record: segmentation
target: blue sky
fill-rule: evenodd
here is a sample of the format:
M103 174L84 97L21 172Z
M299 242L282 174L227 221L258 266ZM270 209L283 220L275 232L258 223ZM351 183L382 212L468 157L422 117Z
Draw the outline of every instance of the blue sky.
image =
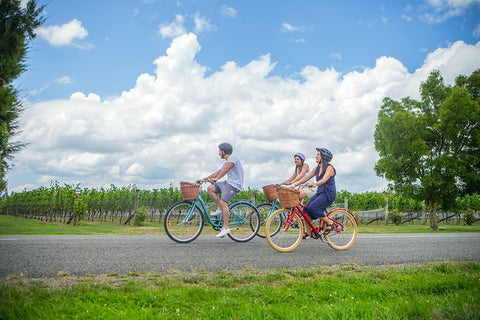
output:
M340 189L356 192L385 189L386 181L374 176L373 167L376 160L372 135L381 101L386 96L399 99L408 95L418 99L418 88L432 70L439 69L448 84L459 74L469 74L480 67L480 0L367 1L172 1L160 0L126 1L44 1L47 20L30 46L27 62L29 68L15 83L25 97L26 109L21 118L22 132L17 138L30 144L12 161L15 166L8 176L9 188L17 191L49 184L52 180L92 187L132 184L147 188L160 187L183 180L193 180L214 171L221 163L217 155L216 144L226 140L233 142L248 171L246 185L256 187L282 180L291 174L294 152L304 152L314 166L314 148L323 144L334 151Z
M270 54L277 65L271 74L293 77L306 65L314 65L321 69L332 67L343 73L374 66L375 60L382 56L392 56L399 60L412 72L421 66L427 53L459 40L474 44L480 39L480 2L466 6L458 16L442 18L455 8L446 6L436 8L425 1L370 1L368 6L362 1L170 1L64 1L55 0L46 2L47 21L44 27L61 26L77 19L87 34L82 38L73 38L70 43L60 46L53 46L41 38L34 42L28 60L31 69L20 80L21 87L31 91L39 90L38 83L46 88L39 97L28 96L34 99L68 98L72 91L96 92L102 96L112 96L131 87L140 73L151 72L153 61L169 47L172 38L160 34L159 27L176 23L176 16L183 16L182 26L186 32L195 32L202 47L195 60L208 67L210 73L220 69L225 62L232 60L242 66L261 55ZM202 31L196 33L194 18L196 14L206 25ZM70 79L70 83L53 84L66 76Z

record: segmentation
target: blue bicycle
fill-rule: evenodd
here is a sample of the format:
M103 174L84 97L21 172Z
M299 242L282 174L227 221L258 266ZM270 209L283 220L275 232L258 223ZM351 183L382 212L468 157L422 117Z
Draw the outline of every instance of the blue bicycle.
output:
M256 206L260 216L260 227L257 233L258 237L265 238L266 236L265 232L266 232L265 226L268 218L271 214L277 210L282 208L279 202L277 190L278 185L274 184L270 184L262 187L267 201ZM278 230L270 230L274 234L280 230L282 219L279 223ZM278 218L282 218L279 215Z
M166 234L174 241L180 243L187 243L196 239L202 231L203 227L206 223L210 224L214 230L219 231L223 225L223 218L221 215L217 217L211 217L199 191L205 180L201 180L196 183L182 182L180 186L184 200L176 203L167 211L164 221L164 226ZM239 242L246 242L254 238L258 231L260 226L260 219L258 210L251 202L240 200L229 204L230 215L228 226L231 232L227 235L233 240Z

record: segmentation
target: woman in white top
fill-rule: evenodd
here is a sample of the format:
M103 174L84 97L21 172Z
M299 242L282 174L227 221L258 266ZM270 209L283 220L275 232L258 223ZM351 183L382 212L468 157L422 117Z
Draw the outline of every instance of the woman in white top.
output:
M291 177L280 184L283 185L289 185L293 184L306 176L309 172L309 165L305 161L305 155L302 153L297 153L294 155L295 169ZM316 192L316 188L309 187L305 186L301 186L299 190L300 192L300 202L306 197L312 197Z

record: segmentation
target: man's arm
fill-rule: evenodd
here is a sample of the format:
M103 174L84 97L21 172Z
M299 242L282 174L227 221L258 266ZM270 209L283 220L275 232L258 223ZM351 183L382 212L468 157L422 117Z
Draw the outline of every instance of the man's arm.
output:
M219 170L218 170L215 172L206 177L207 178L201 179L204 180L210 180L212 178L216 177L219 173L221 170L220 168Z
M208 180L211 182L215 182L219 180L227 174L230 169L234 166L234 163L230 162L227 162L224 167L208 177Z

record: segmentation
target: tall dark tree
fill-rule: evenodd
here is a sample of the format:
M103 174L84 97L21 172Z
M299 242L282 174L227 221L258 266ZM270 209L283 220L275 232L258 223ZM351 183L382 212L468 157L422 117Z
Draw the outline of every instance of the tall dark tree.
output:
M8 160L12 158L13 154L21 149L25 145L20 142L12 142L11 140L14 135L18 133L18 124L17 120L22 108L22 104L17 90L13 87L12 83L26 68L25 59L30 41L35 38L35 29L43 24L44 20L42 14L44 6L38 7L36 2L32 0L27 2L26 7L22 8L20 0L0 0L0 192L6 189L6 173L9 168Z
M455 209L457 196L480 193L480 69L468 76L458 76L454 87L446 86L439 72L435 70L421 86L421 102L406 97L400 102L385 98L378 116L378 120L374 136L376 149L380 157L375 167L377 175L384 177L393 183L393 188L398 192L426 202L430 209L430 228L437 230L437 206L441 205L442 209Z

